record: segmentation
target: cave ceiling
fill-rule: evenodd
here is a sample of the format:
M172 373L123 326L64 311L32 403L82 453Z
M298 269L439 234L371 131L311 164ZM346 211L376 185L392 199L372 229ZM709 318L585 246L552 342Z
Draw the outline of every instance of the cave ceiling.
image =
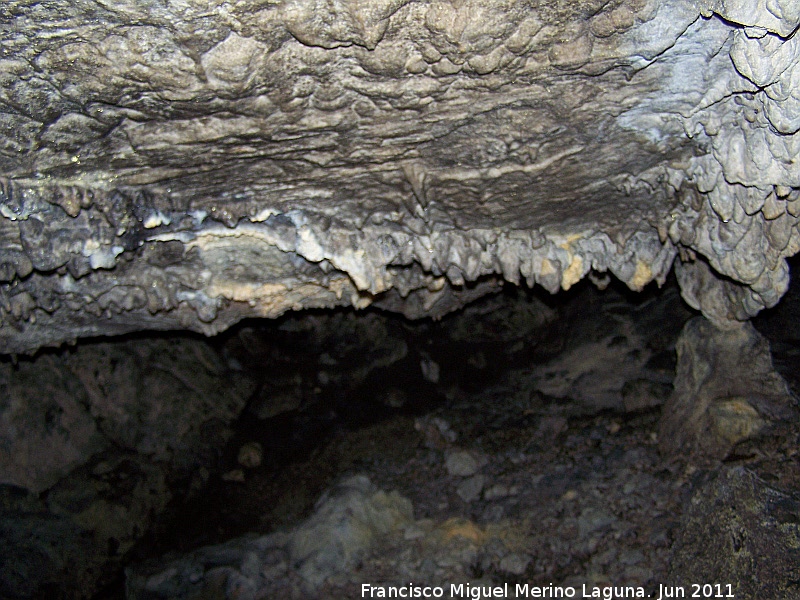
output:
M241 0L86 0L10 1L0 5L0 352L28 352L84 337L144 330L190 329L212 335L247 317L271 317L302 308L374 305L415 317L441 315L510 281L558 292L586 277L614 276L635 290L664 281L674 265L684 298L718 325L744 320L779 301L789 282L785 258L800 251L800 35L800 4L792 0L494 0Z

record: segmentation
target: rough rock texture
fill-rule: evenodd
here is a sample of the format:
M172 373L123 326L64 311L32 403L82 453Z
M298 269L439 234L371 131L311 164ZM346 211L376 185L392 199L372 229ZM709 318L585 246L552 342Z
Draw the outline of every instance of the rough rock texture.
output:
M117 579L126 553L138 542L175 495L190 494L203 486L222 447L231 434L230 424L240 415L255 388L254 378L234 369L204 340L180 336L173 339L131 339L83 344L75 349L46 353L34 359L0 363L0 547L7 549L0 553L0 598L89 597Z
M642 401L652 390L637 384L639 404L623 404L622 378L657 389L675 368L670 358L682 323L690 316L674 287L634 298L636 309L626 303L618 287L601 292L584 285L572 296L576 303L557 306L557 318L541 322L542 302L519 292L486 298L436 323L405 321L374 311L333 319L329 314L288 316L279 322L296 337L286 353L310 352L325 360L287 360L286 367L311 364L317 373L330 373L331 381L316 397L321 404L343 394L353 421L360 422L402 377L423 378L418 362L421 348L441 367L438 388L446 395L434 410L408 411L416 396L435 398L435 386L415 390L407 381L408 405L386 405L384 417L364 427L345 427L324 442L318 450L275 474L267 468L247 470L244 480L212 483L205 496L214 500L198 514L196 506L185 506L182 531L203 522L202 531L227 531L212 541L217 545L170 556L151 550L149 562L132 561L126 581L129 598L359 598L362 582L383 585L471 581L472 585L520 581L545 583L649 585L665 579L671 534L684 493L680 470L665 464L656 447L657 412L647 408L662 404L669 391ZM361 403L344 391L349 375L359 382L365 369L355 359L386 362L387 339L404 339L408 354L396 372L379 368ZM396 496L377 495L361 476L341 484L339 477L363 473L381 490L396 490L413 505L414 519L398 518L395 529L380 525L384 504L402 507ZM585 366L564 357L593 354L604 358L605 369L620 375L607 378L595 362ZM271 455L265 420L240 441L258 439ZM260 323L262 344L276 343L275 322ZM595 404L587 398L590 380L594 380ZM329 348L343 361L330 366ZM236 465L237 453L230 453L229 468ZM260 534L229 539L246 531ZM370 329L352 326L363 319ZM541 391L560 391L558 398Z
M791 546L793 499L782 512L761 512L785 521L759 526L749 500L729 509L710 480L718 472L745 464L757 493L793 495L800 481L799 420L787 405L765 416L765 383L774 382L764 341L746 327L720 332L699 318L681 336L678 391L697 398L698 415L678 414L689 444L675 452L659 453L658 421L676 371L675 342L691 314L674 285L633 295L615 283L602 292L584 282L555 303L543 293L509 288L438 321L412 321L379 311L319 311L250 322L209 341L190 336L132 336L108 342L82 342L76 347L0 364L0 473L14 478L0 480L0 549L0 598L48 598L121 597L125 566L130 597L357 598L362 583L389 584L459 582L643 586L654 598L674 557L673 580L681 584L681 565L695 556L748 569L742 554L724 556L727 531L746 531L751 557L776 540L782 553ZM691 424L714 425L700 432L729 444L738 440L752 411L716 411L716 398L745 393L767 426L699 473ZM797 387L797 285L778 309L789 326L762 328L775 310L753 320L776 350L776 366ZM793 554L787 560L754 561L761 582L784 579ZM724 514L710 545L701 525L705 512ZM314 507L315 500L344 476L368 475L339 485ZM739 588L737 599L764 599L754 588ZM413 505L413 520L403 499L376 490L396 490ZM749 377L763 382L756 392L742 385ZM723 376L743 372L736 388ZM705 573L693 564L697 581Z
M154 464L145 457L129 452L111 453L94 457L90 463L78 469L41 496L6 485L0 485L0 539L7 550L0 554L0 598L42 598L47 597L88 598L119 577L120 562L165 507L171 496L163 465Z
M352 570L376 539L413 522L412 504L396 492L388 493L376 489L366 476L352 476L336 486L320 498L311 517L290 533L280 532L268 536L238 540L229 545L201 549L164 569L163 562L158 561L129 573L126 582L127 599L143 599L229 596L256 597L258 584L266 578L271 567L286 568L286 562L290 562L307 592L313 594L330 576Z
M668 581L668 585L680 585L687 581L723 581L730 584L735 598L800 598L800 529L797 516L800 509L800 501L797 496L774 488L750 470L738 467L714 474L695 491L688 511L681 522L679 535L673 550L673 558Z
M445 598L465 598L465 593L452 594L451 583L479 587L509 584L509 598L534 596L514 594L515 584L574 586L580 598L583 584L594 597L633 597L632 593L608 591L641 588L643 597L659 598L660 585L684 586L684 597L692 596L694 582L729 585L737 600L798 599L798 484L800 477L797 417L784 413L757 437L741 441L723 463L716 461L705 471L688 451L659 453L659 409L668 392L644 401L650 390L660 388L665 374L674 372L675 339L689 315L674 288L635 296L636 308L626 306L614 288L601 292L582 286L579 306L559 305L557 320L520 338L540 344L536 355L518 360L513 328L492 331L496 339L508 336L496 352L475 342L490 340L491 324L462 314L480 309L496 316L499 297L488 298L438 323L403 323L409 329L429 328L430 341L459 340L449 351L464 351L471 368L457 387L448 381L452 370L434 344L421 344L441 366L440 386L452 386L446 402L416 418L395 407L394 416L360 429L348 428L281 476L250 470L245 481L226 483L210 492L219 502L206 510L214 516L238 503L247 510L230 512L233 522L262 523L260 534L230 539L216 545L131 564L126 579L128 598L251 598L322 599L361 598L364 583L386 590L409 585L443 585ZM681 337L680 377L688 378L687 365L707 384L696 389L701 410L711 383L725 379L707 376L736 357L755 369L748 376L776 382L766 355L766 342L748 327L720 332L701 318L689 322ZM414 516L396 519L394 528L376 526L375 498L411 503ZM572 357L603 353L607 369L630 379L622 389L593 362L583 365ZM289 552L299 535L314 551L312 564ZM475 385L481 371L500 363L499 377ZM719 421L716 433L738 434L737 420ZM566 392L556 397L545 394L557 374ZM595 380L595 406L587 405L586 381ZM191 516L185 520L214 530L217 521ZM782 330L787 347L797 348L791 326ZM358 346L357 328L343 327L351 346ZM478 324L473 339L460 330L471 321ZM366 474L374 488L361 476L341 484L340 476ZM325 471L330 479L323 485L314 477ZM377 349L386 347L385 332L380 332ZM397 384L393 377L382 377L384 387ZM306 317L283 318L283 322L302 322ZM401 495L375 495L375 488ZM333 486L312 509L315 498ZM706 418L686 417L685 425ZM495 360L478 360L481 351ZM325 330L320 318L313 330Z
M680 254L679 277L686 299L722 327L775 304L787 287L786 257L800 250L800 165L797 160L800 123L800 38L794 35L800 12L792 0L753 3L742 0L582 0L578 2L354 0L217 1L209 3L133 1L51 3L9 0L0 10L0 349L22 353L82 336L115 334L146 328L219 332L245 316L275 316L293 308L376 304L413 316L442 314L508 280L565 290L592 271L611 273L635 289L664 278Z
M412 502L395 492L389 493L376 489L366 476L356 475L341 482L322 496L316 505L314 514L305 522L291 532L279 532L266 536L237 540L229 544L200 549L196 553L179 559L165 568L162 560L130 570L126 579L126 598L139 600L165 598L214 597L231 597L254 598L265 593L259 589L272 571L285 571L289 562L306 592L312 596L330 576L351 571L377 539L395 530L408 527L413 521Z
M185 474L225 440L227 426L243 409L254 388L253 380L232 370L208 347L197 339L175 339L122 344L104 343L88 344L62 356L45 355L34 361L21 360L18 366L0 363L0 483L18 486L38 493L48 488L74 468L87 462L92 455L112 447L141 454Z
M697 458L724 459L736 444L761 433L773 422L796 419L796 404L784 380L774 369L768 343L748 321L731 330L720 330L702 317L696 317L686 324L677 343L678 362L673 393L665 405L661 421L660 444L667 454L697 454Z

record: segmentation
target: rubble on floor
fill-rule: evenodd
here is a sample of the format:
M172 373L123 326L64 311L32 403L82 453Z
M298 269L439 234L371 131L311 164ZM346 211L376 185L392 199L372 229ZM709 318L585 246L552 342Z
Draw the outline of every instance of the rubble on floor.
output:
M97 356L116 356L118 367L77 380L84 384L102 380L108 391L104 411L79 396L107 445L38 495L7 484L1 487L0 532L18 551L0 558L0 595L27 599L58 591L58 598L116 599L243 598L329 599L379 597L390 590L440 587L444 598L503 590L509 598L552 589L658 597L661 587L707 582L731 585L736 598L800 598L790 579L797 567L798 524L792 518L800 483L792 371L787 386L772 369L766 343L751 326L744 339L764 352L746 358L763 362L761 384L773 382L784 394L769 414L756 402L763 426L743 432L741 419L717 417L714 431L727 441L724 453L665 451L672 412L663 406L678 403L694 381L715 398L722 354L713 335L693 340L709 324L691 319L674 286L633 299L613 286L603 292L581 285L561 304L520 291L506 291L439 322L411 322L377 313L311 313L272 323L249 323L201 351L187 341L170 348L135 339L139 361L125 362L127 345ZM151 362L158 353L175 358L173 378L198 392L189 406L213 407L216 412L203 427L183 399L157 407L159 369ZM74 373L91 346L44 360L58 373ZM152 392L150 410L132 414L123 398ZM221 373L240 387L228 388L227 403L209 394ZM180 368L201 364L218 378L179 377ZM130 420L126 428L108 421L111 407ZM765 561L758 557L772 543L780 559ZM701 419L683 416L686 424L708 429ZM161 415L159 428L145 427L152 415ZM725 367L721 373L734 378L737 369ZM695 344L676 355L676 344ZM792 364L779 352L776 365Z

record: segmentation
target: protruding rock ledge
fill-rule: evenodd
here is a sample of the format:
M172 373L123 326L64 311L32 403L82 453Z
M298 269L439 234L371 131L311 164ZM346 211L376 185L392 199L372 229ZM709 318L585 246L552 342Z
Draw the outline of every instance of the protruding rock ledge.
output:
M74 3L61 8L15 1L2 9L0 82L0 352L25 352L85 336L117 334L140 329L188 329L213 334L248 316L276 316L287 310L324 306L380 304L411 316L438 316L507 281L564 290L591 272L613 274L634 289L664 278L679 254L679 277L686 299L719 326L750 317L779 301L789 282L785 258L800 251L800 166L798 155L800 44L794 35L800 16L789 2L764 3L633 0L571 2L556 10L519 2L489 3L388 2L365 8L348 0L327 5L289 0L255 11L238 4L218 20L190 6L181 12L153 3Z

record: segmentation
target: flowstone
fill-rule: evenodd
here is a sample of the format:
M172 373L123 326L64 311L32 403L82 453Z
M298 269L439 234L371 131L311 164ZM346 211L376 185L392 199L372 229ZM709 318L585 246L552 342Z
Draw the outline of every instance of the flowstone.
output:
M777 303L789 283L785 258L800 250L799 77L798 11L794 2L611 0L529 3L522 0L447 2L284 0L264 5L246 0L203 5L133 1L49 3L11 0L0 6L0 340L0 352L19 353L84 337L151 329L218 333L245 317L275 317L291 309L376 305L414 317L442 315L510 281L564 291L586 276L613 275L635 290L665 279L677 256L685 298L721 327Z

